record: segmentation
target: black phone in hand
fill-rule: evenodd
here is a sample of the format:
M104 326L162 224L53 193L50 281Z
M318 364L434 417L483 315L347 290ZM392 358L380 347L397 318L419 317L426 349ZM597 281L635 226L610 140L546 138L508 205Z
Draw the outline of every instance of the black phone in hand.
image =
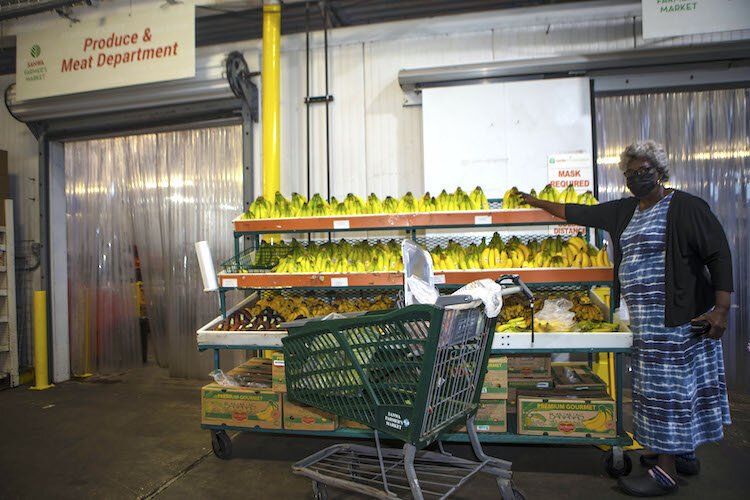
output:
M709 332L711 328L711 324L706 320L700 320L696 321L691 321L691 334L697 336L701 336L705 335Z

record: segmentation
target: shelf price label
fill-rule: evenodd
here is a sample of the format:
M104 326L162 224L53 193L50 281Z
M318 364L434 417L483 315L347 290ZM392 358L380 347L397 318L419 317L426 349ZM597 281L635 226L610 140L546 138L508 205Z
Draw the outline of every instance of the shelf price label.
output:
M238 286L238 280L235 278L226 278L222 280L222 286L225 288L237 288Z
M348 220L337 220L333 221L333 229L342 230L351 228L350 227L350 221Z
M474 224L477 225L491 225L492 223L492 217L489 215L479 215L474 217Z
M334 287L349 287L348 278L344 277L338 277L336 278L331 278L331 286Z
M445 284L446 282L446 276L443 274L435 274L433 280L434 284Z

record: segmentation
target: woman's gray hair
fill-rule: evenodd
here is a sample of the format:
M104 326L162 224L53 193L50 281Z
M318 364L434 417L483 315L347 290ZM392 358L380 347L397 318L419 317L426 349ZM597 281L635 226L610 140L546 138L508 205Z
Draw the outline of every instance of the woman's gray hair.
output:
M619 165L622 171L626 170L629 163L634 159L645 160L660 173L663 181L669 181L668 157L664 147L660 144L652 140L646 140L633 143L626 148L620 156L620 161Z

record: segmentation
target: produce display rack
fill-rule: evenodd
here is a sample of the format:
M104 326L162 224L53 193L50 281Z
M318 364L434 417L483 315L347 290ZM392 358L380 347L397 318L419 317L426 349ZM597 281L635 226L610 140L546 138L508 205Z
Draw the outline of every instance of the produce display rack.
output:
M243 237L251 237L255 248L259 248L260 238L264 234L335 233L357 231L383 231L404 230L415 240L418 229L454 229L479 230L496 227L560 225L566 222L538 209L521 209L513 210L491 209L481 211L372 215L358 215L250 220L239 218L233 221L236 258L239 266L240 244ZM615 353L615 391L617 418L616 436L611 438L532 436L511 433L480 433L480 440L487 443L605 445L612 447L605 460L606 471L614 476L628 473L632 465L622 448L633 442L622 426L623 355L629 353L632 345L632 334L625 332L606 333L546 332L537 334L532 342L530 333L496 334L492 347L492 354ZM200 351L213 350L215 369L220 367L220 351L227 349L252 350L282 350L281 339L287 332L256 334L244 332L216 332L211 328L227 316L225 293L231 290L242 289L255 291L292 289L326 291L361 289L397 289L403 287L403 273L379 272L353 273L288 273L278 274L269 272L223 273L219 275L220 316L198 331L198 347ZM482 278L496 279L503 274L517 274L531 286L570 285L589 287L599 285L611 286L614 278L613 268L524 268L520 269L503 269L435 271L437 285L454 288ZM366 438L373 435L370 430L345 428L332 431L292 431L281 429L261 429L201 424L202 429L210 430L215 453L222 459L231 456L231 440L226 436L227 431ZM444 435L443 441L466 441L468 435L456 433Z

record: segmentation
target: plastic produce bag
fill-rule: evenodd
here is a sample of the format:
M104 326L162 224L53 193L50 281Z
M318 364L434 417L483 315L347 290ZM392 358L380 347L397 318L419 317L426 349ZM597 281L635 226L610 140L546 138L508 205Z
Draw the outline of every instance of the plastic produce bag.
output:
M483 279L469 283L452 294L453 295L468 295L476 300L480 300L484 303L486 316L490 318L494 318L498 316L502 308L503 301L502 298L502 286L490 279Z
M573 303L566 299L547 299L541 311L535 315L535 328L540 331L560 332L571 331L576 324L574 319L575 313L571 310Z
M222 386L227 386L236 387L241 385L239 381L235 377L226 375L221 369L211 371L209 374L214 380L218 384Z
M402 241L402 258L404 266L404 297L406 306L414 304L434 304L440 294L434 286L433 264L431 255L411 240L406 239Z

